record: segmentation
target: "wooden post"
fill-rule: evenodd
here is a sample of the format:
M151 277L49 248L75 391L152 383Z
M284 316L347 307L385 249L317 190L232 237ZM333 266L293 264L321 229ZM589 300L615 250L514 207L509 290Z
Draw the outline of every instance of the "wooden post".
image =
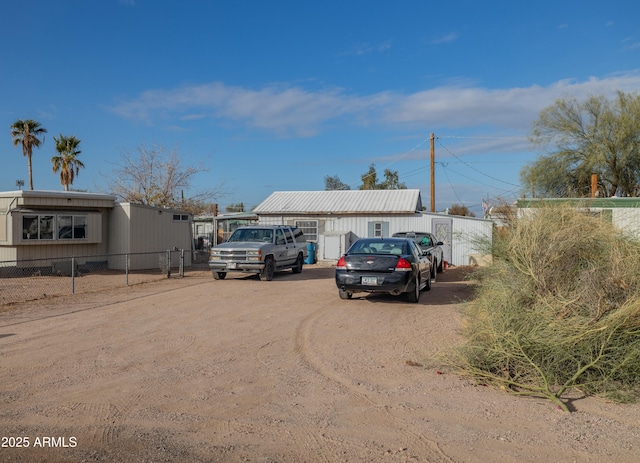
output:
M430 210L433 214L435 211L435 172L434 174L435 166L435 148L434 144L435 136L433 132L430 135L430 189L431 187L430 196L431 196L430 201Z
M597 192L598 190L597 186L598 180L598 175L596 174L592 174L591 177L591 197L593 198L597 197Z

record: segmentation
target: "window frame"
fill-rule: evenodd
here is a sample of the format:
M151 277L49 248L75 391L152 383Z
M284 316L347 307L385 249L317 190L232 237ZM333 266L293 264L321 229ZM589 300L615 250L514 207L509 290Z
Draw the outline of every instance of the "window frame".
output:
M319 220L313 220L306 219L302 220L294 220L294 226L302 232L305 237L305 240L309 242L317 242L319 234Z
M87 230L89 222L89 216L85 214L59 213L61 214L30 212L21 214L22 228L21 241L30 242L38 241L55 242L68 242L87 241ZM60 238L61 226L70 226L71 236L68 238ZM70 225L61 225L69 220ZM35 224L36 232L31 232ZM34 233L35 236L31 237L29 233ZM82 233L79 232L81 227Z

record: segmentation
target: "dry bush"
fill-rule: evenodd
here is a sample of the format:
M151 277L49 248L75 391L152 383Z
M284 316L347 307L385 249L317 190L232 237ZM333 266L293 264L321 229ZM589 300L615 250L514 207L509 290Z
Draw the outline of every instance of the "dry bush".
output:
M467 309L464 330L467 340L461 347L447 354L446 361L486 383L497 385L517 394L542 396L550 399L568 411L566 395L570 389L619 401L635 401L640 394L640 243L616 229L604 218L586 211L559 206L544 206L525 217L512 220L508 227L493 238L493 266L475 272L480 281L476 296Z

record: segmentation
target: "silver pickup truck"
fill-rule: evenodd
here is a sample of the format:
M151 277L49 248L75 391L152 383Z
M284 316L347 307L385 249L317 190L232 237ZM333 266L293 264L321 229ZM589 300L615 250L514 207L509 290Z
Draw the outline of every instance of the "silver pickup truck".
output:
M292 268L293 273L300 273L308 253L306 240L301 230L295 227L285 226L246 226L236 229L227 241L210 249L209 265L215 280L225 279L227 272L234 272L257 273L262 281L270 281L276 271Z

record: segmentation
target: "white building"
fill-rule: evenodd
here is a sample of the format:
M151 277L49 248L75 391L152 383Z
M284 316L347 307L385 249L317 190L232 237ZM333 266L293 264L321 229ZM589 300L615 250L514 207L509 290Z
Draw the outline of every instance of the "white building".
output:
M520 199L516 201L517 211L518 216L532 213L537 208L546 206L561 205L573 207L586 213L597 214L604 219L609 221L618 228L640 239L640 198L636 197L610 197L608 198L536 198Z
M424 212L420 192L416 189L399 190L344 190L322 191L282 191L273 193L255 208L252 212L258 215L260 224L270 224L295 225L303 230L308 241L317 244L316 257L320 260L337 260L354 241L362 237L388 237L399 231L424 231L433 233L443 244L444 260L453 265L468 265L474 256L483 253L479 241L491 242L493 222L489 220Z

